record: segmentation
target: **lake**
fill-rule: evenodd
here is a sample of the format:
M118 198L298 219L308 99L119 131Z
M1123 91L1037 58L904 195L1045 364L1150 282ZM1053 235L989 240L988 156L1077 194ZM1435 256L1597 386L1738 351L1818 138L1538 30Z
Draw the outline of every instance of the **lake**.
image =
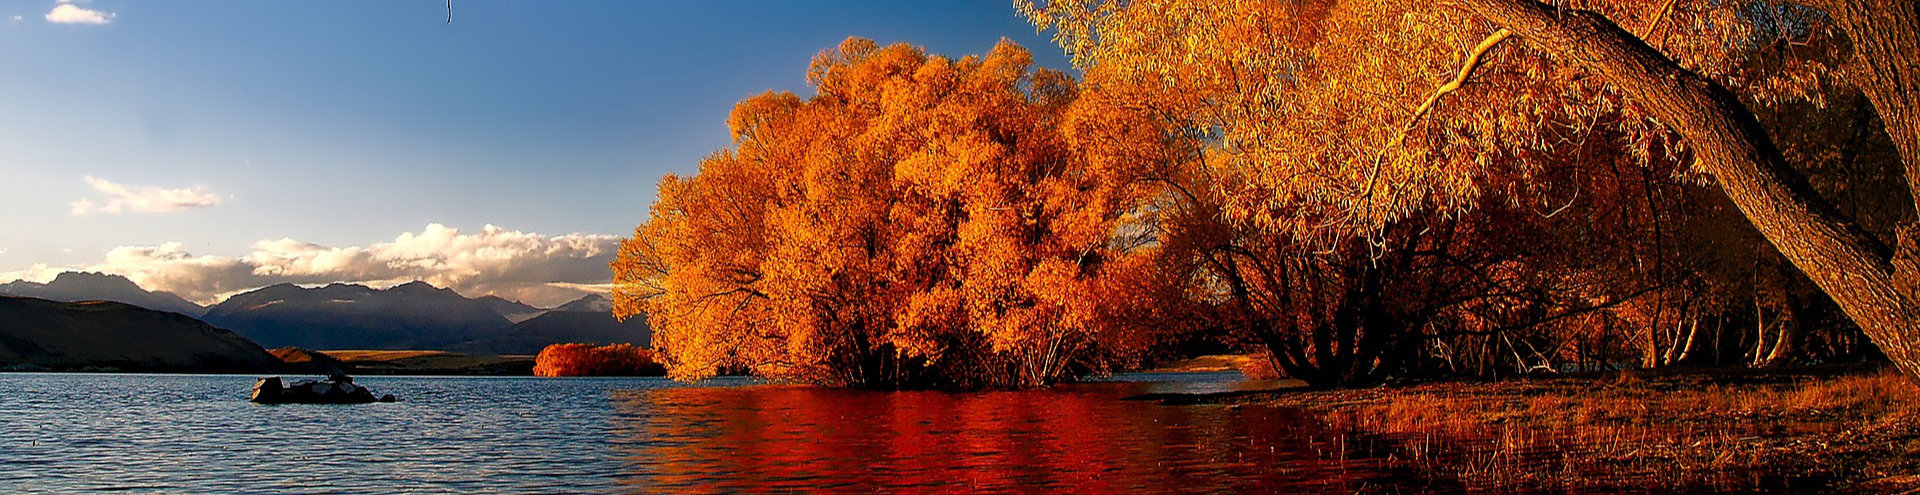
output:
M722 378L692 386L655 378L364 377L355 381L401 398L398 403L357 405L257 405L246 401L254 376L0 373L0 493L95 491L373 493L411 492L702 493L825 491L1014 492L1385 492L1443 489L1396 471L1381 454L1295 409L1260 406L1166 406L1121 398L1146 392L1208 392L1272 385L1242 380L1237 373L1133 374L1046 390L972 393L847 391Z

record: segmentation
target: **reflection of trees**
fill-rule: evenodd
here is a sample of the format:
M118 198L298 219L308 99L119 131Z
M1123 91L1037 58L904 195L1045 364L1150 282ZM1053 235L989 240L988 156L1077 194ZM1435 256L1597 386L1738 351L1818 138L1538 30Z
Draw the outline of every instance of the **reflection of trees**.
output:
M960 394L933 392L869 392L803 387L680 388L615 394L614 446L630 467L622 483L640 492L758 492L794 490L867 491L875 488L947 491L1164 492L1329 491L1350 492L1376 485L1390 474L1378 459L1353 459L1356 448L1296 410L1265 407L1173 407L1119 400L1133 385L1107 384L1072 389Z

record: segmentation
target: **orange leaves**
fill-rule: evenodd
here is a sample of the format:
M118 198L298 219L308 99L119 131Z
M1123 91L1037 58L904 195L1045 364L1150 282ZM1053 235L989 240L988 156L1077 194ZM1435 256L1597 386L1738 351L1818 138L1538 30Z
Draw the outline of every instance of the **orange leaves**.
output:
M769 92L748 99L735 106L729 118L728 124L732 137L736 143L779 133L780 129L766 129L766 124L793 111L801 103L798 97L789 92Z
M551 377L578 376L657 376L664 373L662 366L653 361L651 351L628 344L618 344L603 346L596 346L589 344L554 344L546 347L537 355L533 372L536 376Z
M1114 132L1099 132L1098 117L1075 109L1075 85L1061 73L1031 70L1031 55L1007 41L983 58L931 57L908 45L881 46L853 38L816 58L808 76L818 93L806 99L775 92L742 101L730 118L736 147L707 158L694 178L663 180L659 205L616 262L616 292L631 302L644 298L662 359L676 378L701 378L723 369L748 368L767 376L858 386L1032 386L1107 367L1106 362L1138 352L1131 342L1109 345L1100 329L1102 279L1141 264L1107 266L1106 261L1136 256L1112 241L1127 213L1155 194L1160 185L1140 178L1165 164L1165 139L1152 120L1136 119ZM1067 114L1079 114L1089 138L1076 140L1062 135Z
M1055 27L1055 37L1087 72L1088 100L1105 109L1096 117L1125 126L1127 113L1158 120L1181 131L1181 138L1209 149L1200 158L1222 202L1220 214L1248 225L1302 238L1329 241L1352 235L1375 236L1388 224L1431 212L1456 213L1475 206L1489 177L1526 174L1542 165L1524 159L1526 153L1565 144L1562 128L1596 126L1594 115L1620 112L1620 108L1584 109L1566 103L1597 100L1600 89L1571 70L1549 64L1518 42L1476 50L1493 30L1464 12L1417 0L1208 1L1174 0L1119 1L1055 0L1018 2L1020 9L1042 27ZM1457 89L1447 84L1466 67L1476 67Z

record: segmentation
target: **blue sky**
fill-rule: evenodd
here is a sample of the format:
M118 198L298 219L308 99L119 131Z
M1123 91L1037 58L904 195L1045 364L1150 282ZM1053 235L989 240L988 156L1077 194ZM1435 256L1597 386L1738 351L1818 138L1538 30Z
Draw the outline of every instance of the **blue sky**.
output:
M883 2L735 2L458 0L447 24L445 3L436 0L260 1L0 0L0 185L0 279L42 279L65 267L121 272L146 285L206 300L282 277L304 283L425 278L469 292L512 293L486 284L487 273L429 278L434 265L450 271L480 271L450 249L503 243L485 225L535 251L569 239L602 247L642 222L662 173L692 173L700 157L727 145L725 118L734 102L769 89L808 93L803 76L812 56L851 35L919 45L941 55L983 54L1004 36L1029 47L1043 67L1066 68L1061 51L1021 19L1006 0ZM534 278L580 278L578 271L512 265L501 270L535 270ZM210 282L211 269L253 272L252 278ZM599 248L581 248L579 256L605 264ZM266 258L287 258L307 267L277 266ZM523 298L556 299L566 294L548 291ZM429 272L376 269L411 264Z

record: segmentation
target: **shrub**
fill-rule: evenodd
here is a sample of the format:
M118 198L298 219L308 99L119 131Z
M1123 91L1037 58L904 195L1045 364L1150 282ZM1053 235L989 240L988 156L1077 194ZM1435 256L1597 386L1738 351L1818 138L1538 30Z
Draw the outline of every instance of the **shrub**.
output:
M653 360L652 351L629 344L617 344L602 346L577 343L549 345L537 354L533 373L537 376L555 377L564 376L660 376L665 374L664 368Z

